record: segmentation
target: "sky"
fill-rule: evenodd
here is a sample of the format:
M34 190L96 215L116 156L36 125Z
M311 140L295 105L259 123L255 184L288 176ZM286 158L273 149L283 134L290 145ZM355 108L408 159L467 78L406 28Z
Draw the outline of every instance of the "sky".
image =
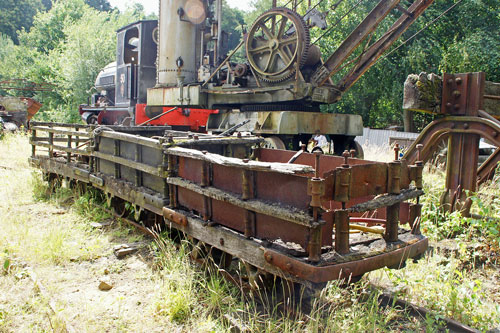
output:
M142 4L144 6L146 14L154 13L158 13L159 4L159 0L109 0L111 5L117 7L121 10L125 10L126 6L135 2ZM243 10L250 10L251 6L249 0L226 0L230 7L237 8Z

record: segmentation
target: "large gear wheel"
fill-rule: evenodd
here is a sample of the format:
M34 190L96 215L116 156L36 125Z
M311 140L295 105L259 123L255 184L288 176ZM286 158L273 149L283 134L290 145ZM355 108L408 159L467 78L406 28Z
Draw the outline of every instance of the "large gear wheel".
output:
M274 83L284 81L292 77L296 70L298 61L300 68L304 65L307 59L310 42L310 37L308 27L300 15L293 11L287 8L275 8L265 12L259 16L252 26L247 36L246 45L246 52L247 58L253 71L261 80Z

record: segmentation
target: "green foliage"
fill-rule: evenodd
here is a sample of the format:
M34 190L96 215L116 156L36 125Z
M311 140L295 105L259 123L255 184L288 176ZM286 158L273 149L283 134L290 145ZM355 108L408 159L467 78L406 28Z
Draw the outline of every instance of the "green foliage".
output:
M25 78L37 82L48 82L57 86L53 92L39 92L31 96L43 103L43 109L36 115L37 120L75 122L80 120L77 110L79 104L85 103L90 93L97 75L104 66L115 60L116 40L116 30L125 25L143 18L145 14L137 8L133 8L122 13L115 11L99 11L91 7L83 0L56 1L48 12L39 12L34 19L34 25L29 31L24 30L19 33L20 45L16 46L4 37L0 37L0 46L5 46L5 50L0 50L0 62L6 66L0 67L0 79ZM98 1L104 5L105 1Z
M97 10L102 11L110 11L112 10L112 6L110 4L108 0L86 0L85 2L91 7Z
M500 168L495 178L489 183L482 185L477 193L468 193L469 198L472 200L472 217L464 217L457 211L452 213L444 212L440 206L440 197L444 190L444 175L442 171L434 170L425 174L424 179L424 189L426 194L423 198L422 230L424 234L435 240L450 239L455 239L469 242L478 240L489 246L492 251L500 251L500 232L499 228L500 214Z
M38 11L45 8L41 0L2 0L0 3L0 33L10 37L17 45L18 41L17 32L23 28L28 29L30 28L33 22L33 18Z
M65 40L66 35L64 31L65 27L69 26L81 19L85 11L88 7L83 0L69 0L67 1L58 1L54 3L52 8L46 12L39 12L34 19L33 26L29 31L25 30L20 33L19 39L22 44L35 49L42 53L47 54Z
M435 316L425 319L434 327L441 317L452 318L464 324L483 331L496 327L500 322L500 307L494 301L481 280L472 275L469 271L462 268L462 262L452 255L441 253L435 253L427 256L418 263L407 262L407 267L401 270L386 269L371 273L370 279L379 285L386 278L400 291L398 296L423 306L434 312Z
M408 75L424 71L437 73L446 72L486 71L488 80L500 80L500 42L498 38L500 31L500 0L476 0L462 2L449 12L390 55L382 58L369 70L361 78L342 98L339 102L333 105L323 106L323 112L352 113L362 115L365 126L381 128L393 125L402 125L402 111L403 83ZM342 15L347 16L319 41L324 59L332 53L369 12L375 3L366 1L350 13L349 11L358 0L345 0L338 7L334 7L335 0L325 1L317 8L321 11L330 10L327 20L331 28ZM436 0L428 9L408 30L391 49L398 47L402 42L421 30L432 20L456 3L456 0ZM372 42L381 35L400 14L394 10L375 32L372 38ZM256 1L255 6L261 10L270 8L270 0ZM311 29L312 41L325 32L316 29ZM334 76L334 82L347 72L343 70ZM247 24L251 20L257 16L253 13L246 16ZM306 10L303 3L299 8L299 13L304 14ZM429 117L421 117L421 121L426 123L430 121ZM354 59L361 53L357 51L349 59ZM277 5L284 5L286 1L280 1Z
M85 102L100 69L113 60L116 45L115 29L144 17L143 6L136 4L124 13L113 11L107 0L64 0L52 2L48 0L4 0L0 5L0 46L0 79L25 78L35 81L55 83L57 87L56 91L32 94L45 105L36 118L44 120L75 121L79 119L76 111L78 104ZM384 127L403 124L401 109L403 90L403 83L409 73L449 71L453 72L486 71L488 80L500 80L500 0L464 1L413 39L388 56L383 58L360 79L336 104L322 107L324 112L353 113L362 115L365 125L373 127ZM323 0L317 8L321 11L330 11L327 19L330 27L336 26L317 42L322 50L324 59L331 54L372 9L374 2L364 1L354 11L349 11L359 0L346 0L340 3L336 0ZM247 13L223 5L223 29L229 32L229 50L236 46L241 35L240 26L244 21L249 27L262 12L271 8L272 0L257 0L252 3L255 10ZM433 19L454 4L457 0L436 0L429 8L400 39L405 40L422 29ZM394 10L375 32L371 41L380 36L401 13ZM299 2L297 11L302 15L307 11L306 2ZM311 40L315 41L324 31L311 29ZM237 55L237 61L244 61L243 48ZM333 78L338 79L347 72L345 68ZM427 117L419 117L422 125L431 120ZM289 1L279 0L277 6L284 6ZM359 51L352 55L351 60L359 55ZM344 19L336 25L338 19L345 15Z
M244 22L244 13L240 10L234 8L230 8L225 1L223 2L222 13L223 21L222 26L222 30L228 33L228 50L234 49L239 43L241 39L242 35L241 26Z

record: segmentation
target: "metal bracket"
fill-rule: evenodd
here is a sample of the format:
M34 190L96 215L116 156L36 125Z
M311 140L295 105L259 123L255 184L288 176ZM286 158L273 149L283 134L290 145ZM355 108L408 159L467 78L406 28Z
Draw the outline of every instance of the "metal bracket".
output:
M188 223L187 216L176 211L168 208L167 207L163 207L162 212L163 212L163 216L165 219L182 226L187 226Z

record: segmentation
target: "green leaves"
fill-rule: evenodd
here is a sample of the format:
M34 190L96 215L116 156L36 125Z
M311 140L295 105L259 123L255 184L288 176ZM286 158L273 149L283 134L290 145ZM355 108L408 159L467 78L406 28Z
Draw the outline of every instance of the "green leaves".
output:
M35 14L40 10L45 8L40 0L2 0L0 3L0 33L7 35L17 44L19 42L17 32L20 30L25 29L29 30L32 25Z
M78 0L55 1L49 11L38 13L34 19L34 25L29 31L24 30L19 33L20 45L14 45L8 38L0 36L0 79L24 78L37 82L46 82L54 84L57 88L52 92L42 92L33 96L44 104L42 111L37 114L37 119L70 122L81 121L77 110L79 104L85 103L99 71L106 65L115 60L116 40L116 30L121 27L130 23L144 18L144 12L133 8L122 13L116 11L99 11L85 4L90 1ZM94 0L93 4L101 9L110 10L106 6L107 0Z

